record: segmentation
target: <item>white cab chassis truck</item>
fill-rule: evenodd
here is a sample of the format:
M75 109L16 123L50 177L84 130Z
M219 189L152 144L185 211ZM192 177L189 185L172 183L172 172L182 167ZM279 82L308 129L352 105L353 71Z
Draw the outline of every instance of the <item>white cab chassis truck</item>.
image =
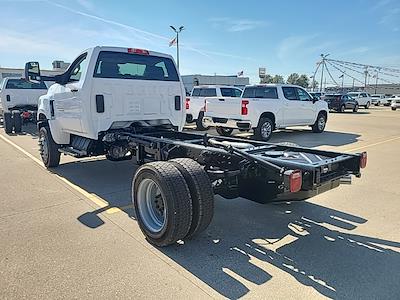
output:
M350 175L361 176L360 169L366 166L367 153L347 154L283 145L270 144L251 140L245 141L238 139L181 132L186 118L184 86L171 56L164 54L140 49L108 47L95 47L82 52L65 73L54 77L41 76L38 62L30 62L25 65L25 77L31 81L40 82L44 80L55 82L39 100L38 121L40 154L46 167L53 168L59 165L61 153L81 157L105 155L110 160L132 160L140 166L136 171L132 181L132 199L139 226L149 242L160 247L170 245L194 236L206 229L212 220L215 194L231 199L239 196L262 203L274 201L304 200L317 194L337 187L344 182L348 183Z
M271 137L274 130L294 126L311 126L313 132L320 133L324 131L326 123L328 119L328 104L324 101L313 97L301 87L293 85L283 84L264 84L256 85L246 86L244 90L241 98L223 97L218 97L206 98L204 123L208 126L216 126L217 132L223 136L229 136L234 129L245 130L253 129L256 137L261 140L268 141Z
M20 78L5 78L0 89L0 113L3 117L3 121L4 129L7 134L13 133L20 133L22 130L22 125L27 122L36 122L38 102L39 97L47 93L47 87L44 82L33 83Z

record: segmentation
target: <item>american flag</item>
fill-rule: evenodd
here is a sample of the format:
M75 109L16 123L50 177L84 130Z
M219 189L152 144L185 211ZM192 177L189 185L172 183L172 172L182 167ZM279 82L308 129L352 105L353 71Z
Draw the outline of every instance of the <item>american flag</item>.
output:
M170 47L176 44L177 40L177 39L175 36L173 39L169 41L169 47Z

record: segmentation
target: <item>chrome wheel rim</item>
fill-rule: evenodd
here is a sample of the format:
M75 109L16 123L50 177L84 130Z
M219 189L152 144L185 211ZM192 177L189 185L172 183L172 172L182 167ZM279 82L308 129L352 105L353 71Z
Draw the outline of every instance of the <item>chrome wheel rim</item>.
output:
M146 178L139 184L137 192L137 204L138 212L142 221L147 229L153 233L157 233L161 232L164 228L166 223L166 209L164 200L159 187L156 182L149 178Z
M318 120L318 128L319 130L323 130L325 126L325 119L322 115Z
M263 138L267 138L271 135L272 131L272 127L270 123L268 122L264 122L266 123L262 124L261 128L260 132L261 130L261 135Z
M40 153L43 161L45 162L47 161L49 152L47 140L46 141L46 136L43 134L41 134L39 139Z

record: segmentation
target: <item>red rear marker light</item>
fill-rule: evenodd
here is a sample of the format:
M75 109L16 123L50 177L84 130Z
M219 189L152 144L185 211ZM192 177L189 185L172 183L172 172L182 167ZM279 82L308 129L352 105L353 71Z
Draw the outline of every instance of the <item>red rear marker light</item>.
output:
M190 106L190 98L186 98L185 104L186 110L188 110Z
M145 55L149 55L149 51L144 49L129 48L127 49L128 53L131 53Z
M247 106L249 103L249 101L247 100L242 100L241 105L241 115L246 115L248 114L248 110Z
M361 153L360 162L360 168L365 168L367 164L367 152L363 152Z
M302 174L300 170L294 170L289 176L289 178L290 192L294 193L300 191L302 186Z

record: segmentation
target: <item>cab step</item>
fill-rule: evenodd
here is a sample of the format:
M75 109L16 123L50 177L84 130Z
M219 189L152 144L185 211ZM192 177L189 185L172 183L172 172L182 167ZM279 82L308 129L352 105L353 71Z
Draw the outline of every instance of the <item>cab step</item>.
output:
M80 158L85 157L87 156L87 152L83 150L73 149L75 148L69 147L65 147L63 148L59 148L58 151L66 155L68 155L72 156L76 158Z

